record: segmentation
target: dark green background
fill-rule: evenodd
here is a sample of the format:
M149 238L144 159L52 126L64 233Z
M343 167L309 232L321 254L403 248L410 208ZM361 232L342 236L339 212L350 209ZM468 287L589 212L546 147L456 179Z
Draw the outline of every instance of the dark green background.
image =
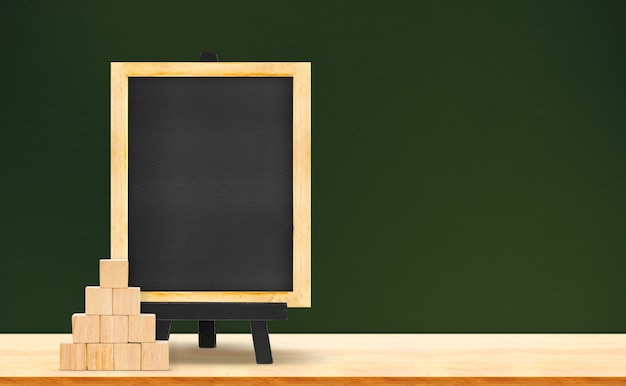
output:
M109 62L113 61L197 61L201 50L217 51L222 61L312 61L313 193L313 308L290 310L290 321L271 323L271 332L626 332L626 3L622 1L167 1L2 1L0 8L1 69L0 211L0 332L70 332L70 314L83 310L83 286L98 284L98 258L109 257ZM246 325L222 323L220 331L244 331ZM175 329L189 331L194 325L181 323Z

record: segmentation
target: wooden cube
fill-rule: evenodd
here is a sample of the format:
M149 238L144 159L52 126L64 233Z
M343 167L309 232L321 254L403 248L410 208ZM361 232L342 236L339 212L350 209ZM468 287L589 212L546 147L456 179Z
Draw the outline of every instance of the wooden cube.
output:
M129 269L128 260L114 259L100 259L100 287L107 288L128 288L128 283Z
M113 307L113 297L111 288L104 288L93 286L87 286L85 289L85 313L91 315L111 315Z
M100 328L100 343L128 343L128 331L129 323L128 316L116 315L101 315Z
M114 357L113 344L107 343L91 343L87 345L87 370L114 370Z
M115 343L114 346L114 370L141 370L141 344L135 343Z
M133 315L129 316L128 341L131 342L139 342L144 343L151 342L155 342L156 336L156 314L141 314L139 315Z
M169 341L160 341L158 340L152 343L141 343L141 370L169 370Z
M87 370L86 351L87 353L86 343L61 343L60 348L60 370Z
M96 315L89 315L82 313L76 313L72 315L72 339L74 343L100 343L100 316Z
M128 288L117 288L113 289L113 315L138 315L140 312L140 287L130 287Z

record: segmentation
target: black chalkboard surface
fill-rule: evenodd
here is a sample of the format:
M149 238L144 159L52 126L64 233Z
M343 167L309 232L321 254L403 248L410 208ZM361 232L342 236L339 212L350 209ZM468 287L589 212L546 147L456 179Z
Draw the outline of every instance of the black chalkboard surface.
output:
M111 257L129 260L129 285L141 287L143 302L236 302L283 303L293 307L310 307L310 63L112 63L111 93Z
M130 284L148 291L289 291L293 290L292 233L293 216L292 203L292 168L293 80L287 77L132 77L128 83L129 193L128 198L128 217Z

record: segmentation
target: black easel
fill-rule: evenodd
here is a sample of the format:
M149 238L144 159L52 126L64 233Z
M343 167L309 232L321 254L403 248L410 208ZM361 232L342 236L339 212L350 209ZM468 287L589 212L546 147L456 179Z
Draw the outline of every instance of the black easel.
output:
M216 320L249 320L257 364L269 364L273 363L267 325L267 320L287 320L287 303L201 303L191 302L169 303L141 303L141 313L156 313L157 324L156 333L158 340L168 340L169 338L172 320L198 320L199 348L214 348L216 344ZM201 52L200 62L218 62L217 53L211 52Z
M257 364L269 364L273 363L267 325L267 320L287 320L287 303L209 303L187 302L155 303L141 303L141 312L156 314L157 324L156 339L161 340L168 340L169 338L172 320L198 320L199 348L214 348L216 344L216 331L215 324L217 320L249 320Z
M199 61L202 62L217 62L218 60L218 58L217 53L213 52L210 52L202 51L200 57Z

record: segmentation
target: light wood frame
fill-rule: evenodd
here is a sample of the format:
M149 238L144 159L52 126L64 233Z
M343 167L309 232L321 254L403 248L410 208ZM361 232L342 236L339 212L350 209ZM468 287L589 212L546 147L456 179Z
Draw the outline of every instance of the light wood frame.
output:
M311 62L277 62L265 63L259 62L243 63L225 62L179 63L155 62L111 62L111 259L128 259L128 77L293 77L293 245L293 291L285 292L221 292L215 291L199 292L175 291L159 292L141 292L141 302L277 302L286 303L290 307L310 307L311 303L311 119L310 111L311 97Z

